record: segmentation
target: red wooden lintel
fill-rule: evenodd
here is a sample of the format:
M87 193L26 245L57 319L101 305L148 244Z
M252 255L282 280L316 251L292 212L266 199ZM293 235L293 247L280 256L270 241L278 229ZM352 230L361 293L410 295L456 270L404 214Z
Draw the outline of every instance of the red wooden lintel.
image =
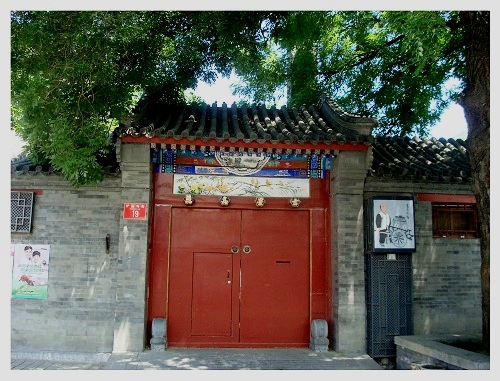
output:
M45 192L41 189L11 189L11 192L32 192L37 195L41 195Z
M419 193L416 200L421 201L433 202L450 203L473 204L477 203L474 195L460 194L445 194L423 193Z

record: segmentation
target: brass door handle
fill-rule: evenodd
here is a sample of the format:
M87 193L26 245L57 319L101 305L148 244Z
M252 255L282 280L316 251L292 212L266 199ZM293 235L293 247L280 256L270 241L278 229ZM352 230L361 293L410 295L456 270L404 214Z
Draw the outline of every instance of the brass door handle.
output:
M247 245L246 244L243 248L243 252L248 254L249 253L251 252L251 247Z
M237 245L233 245L231 248L231 252L234 253L238 253L239 251L239 247Z

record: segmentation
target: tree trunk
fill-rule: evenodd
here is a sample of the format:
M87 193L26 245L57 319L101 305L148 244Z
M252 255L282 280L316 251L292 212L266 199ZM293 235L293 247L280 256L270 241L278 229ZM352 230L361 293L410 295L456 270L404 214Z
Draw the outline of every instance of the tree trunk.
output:
M470 160L473 190L476 198L480 227L482 306L482 330L483 344L486 348L490 349L490 11L478 12L463 11L459 14L464 26L466 49L466 64L467 72L465 89L460 101L463 108L468 127L468 151Z

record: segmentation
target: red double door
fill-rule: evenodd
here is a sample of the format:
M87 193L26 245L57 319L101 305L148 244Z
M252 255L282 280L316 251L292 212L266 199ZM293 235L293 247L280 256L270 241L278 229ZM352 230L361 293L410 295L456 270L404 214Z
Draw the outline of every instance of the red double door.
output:
M280 347L308 347L310 331L310 220L308 211L207 209L173 208L172 214L171 249L169 271L167 326L168 344L172 346Z

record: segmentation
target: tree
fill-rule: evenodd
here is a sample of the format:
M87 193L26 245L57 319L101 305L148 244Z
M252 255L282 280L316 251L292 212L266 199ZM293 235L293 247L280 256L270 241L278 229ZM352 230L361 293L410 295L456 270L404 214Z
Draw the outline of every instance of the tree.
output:
M380 122L379 133L406 134L414 132L425 135L428 127L436 122L445 108L458 97L465 78L463 28L450 28L457 25L458 12L356 12L293 12L273 30L272 38L266 48L258 50L250 60L255 63L249 68L248 59L235 58L235 72L244 80L237 92L254 100L272 100L272 93L264 91L270 87L287 89L288 104L298 106L314 103L321 93L330 94L345 110L358 114L376 116ZM451 78L459 78L459 85L449 90L442 87Z
M230 56L235 50L245 46L253 47L266 31L259 20L276 18L273 13L245 12L228 13L224 12L66 12L53 11L49 12L12 12L11 17L11 55L12 125L28 146L27 150L35 162L48 162L75 186L102 181L104 173L101 160L113 149L108 138L120 119L127 116L137 101L138 96L145 94L159 94L173 103L182 100L183 89L195 87L197 80L214 81L218 72L228 75L230 71Z
M463 106L468 126L468 140L474 192L477 199L481 228L483 316L483 342L489 348L489 225L489 169L489 12L451 11L270 12L13 12L11 16L12 94L12 123L25 141L33 159L48 161L76 186L101 180L103 173L99 158L109 149L108 138L118 119L125 116L134 105L134 94L145 99L154 94L173 102L181 101L184 90L195 86L198 79L211 83L219 72L227 76L233 69L245 81L237 90L241 94L258 102L273 100L276 89L286 92L290 106L315 103L321 93L330 94L347 112L376 116L381 124L375 132L402 135L414 133L425 135L451 101L457 101ZM445 86L450 78L458 78L459 85L450 89Z
M108 149L107 139L117 117L124 114L132 105L132 94L147 82L153 84L164 80L156 76L155 65L163 63L166 67L169 56L168 45L161 49L161 45L170 33L166 27L169 14L163 19L146 13L96 12L15 12L11 18L11 55L12 71L11 76L12 92L13 124L20 135L28 145L28 151L36 162L48 161L74 185L97 182L103 178L103 172L97 157Z
M465 89L458 102L463 106L468 127L468 150L472 175L474 192L476 196L479 214L481 238L481 261L483 332L483 342L489 349L490 345L490 34L490 12L460 12L460 17L463 23L466 49L465 53L467 66Z

